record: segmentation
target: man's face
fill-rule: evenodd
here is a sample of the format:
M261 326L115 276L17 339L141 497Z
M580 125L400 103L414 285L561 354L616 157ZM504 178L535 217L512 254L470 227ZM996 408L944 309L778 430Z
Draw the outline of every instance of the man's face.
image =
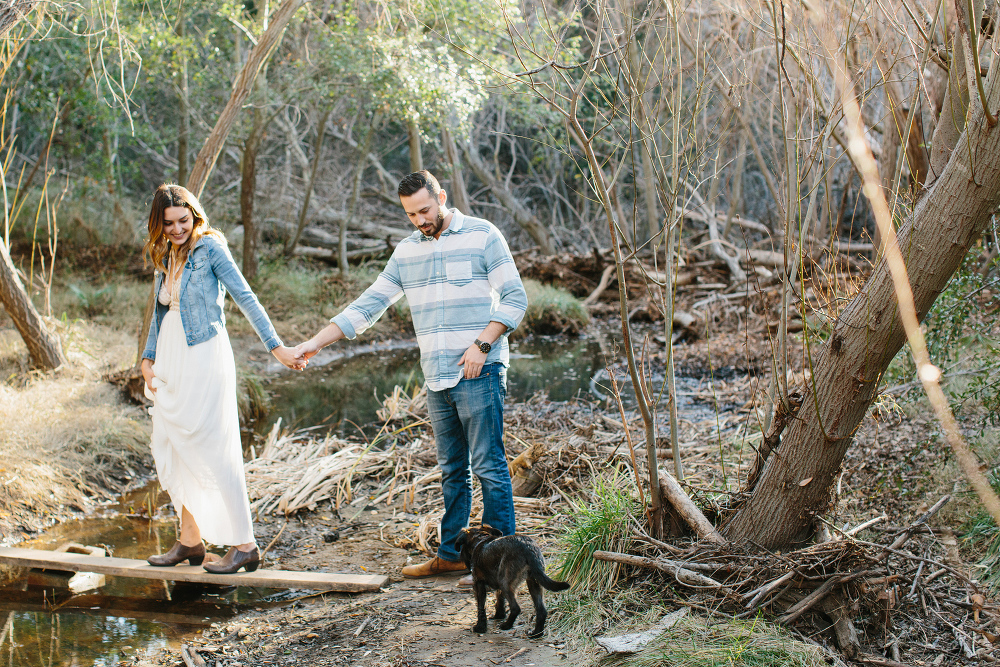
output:
M438 239L444 227L445 215L443 207L446 196L444 190L440 190L437 198L433 197L426 188L422 188L412 195L399 197L401 204L410 220L424 235Z

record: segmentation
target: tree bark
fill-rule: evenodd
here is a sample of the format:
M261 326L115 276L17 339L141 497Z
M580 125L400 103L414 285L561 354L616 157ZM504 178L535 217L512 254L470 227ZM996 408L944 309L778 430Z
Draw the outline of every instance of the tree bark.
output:
M347 276L349 269L346 239L346 233L348 222L356 217L360 199L361 185L377 121L374 116L367 127L364 140L359 149L353 180L352 192L346 217L340 224L338 243L338 262L341 276Z
M0 4L0 38L2 38L14 25L27 16L36 4L36 0L9 0Z
M227 136L253 86L260 69L280 42L285 28L296 11L304 4L306 0L283 0L281 5L271 17L268 26L254 47L235 81L232 94L196 159L186 186L195 196L200 196L225 142Z
M416 120L412 118L407 118L407 127L410 157L410 166L411 172L416 172L424 169L423 164L421 148L421 141L418 126Z
M188 67L187 52L182 42L179 51L178 92L179 109L177 155L178 166L177 183L186 183L188 176L188 160L190 129L190 111L188 77ZM182 3L180 7L176 33L178 37L183 38L185 33L185 22Z
M66 363L58 337L50 332L25 291L11 259L6 243L0 237L0 301L12 319L26 345L33 367L43 370L53 370Z
M964 2L959 1L955 3L957 21L944 105L932 137L928 179L931 183L942 174L954 149L965 127L967 111L969 103L969 70L971 55L967 50L968 40L968 25L965 18Z
M442 127L442 141L451 171L450 177L451 183L450 191L452 204L464 214L471 215L470 199L466 188L456 145L454 138L447 127Z
M485 184L504 207L511 213L515 220L532 238L544 254L550 255L555 253L554 247L547 231L543 224L494 177L489 171L472 149L465 143L461 143L461 151L476 177Z
M241 167L241 183L240 200L241 218L244 229L243 264L243 275L248 281L255 277L258 266L258 250L260 231L255 223L253 214L256 186L256 158L268 123L262 106L265 95L261 92L259 96L259 103L254 107L251 133L246 141L243 153ZM259 86L266 85L263 78L258 81Z
M320 117L317 129L317 136L313 159L311 164L302 206L300 212L295 233L290 239L285 248L285 254L290 256L293 252L300 239L306 224L308 210L314 186L326 131L326 127L332 108L327 108Z
M825 511L830 501L830 492L856 430L874 398L882 374L907 339L899 318L893 281L883 258L862 290L841 313L829 338L812 361L812 377L805 389L804 401L775 455L771 456L751 497L725 525L721 533L733 541L749 540L767 549L782 548L809 535L814 516ZM968 122L943 172L900 230L898 242L906 262L918 317L922 320L988 222L1000 199L1000 130L987 128L981 105L974 104ZM987 85L990 108L1000 107L1000 68L991 68ZM975 162L970 162L970 143L974 144Z

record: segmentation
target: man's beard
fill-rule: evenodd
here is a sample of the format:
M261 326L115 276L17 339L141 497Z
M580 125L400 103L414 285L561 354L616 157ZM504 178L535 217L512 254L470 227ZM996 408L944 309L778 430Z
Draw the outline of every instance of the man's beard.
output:
M444 225L445 215L443 210L439 208L436 218L430 227L429 231L425 232L421 230L426 236L434 237L439 234Z

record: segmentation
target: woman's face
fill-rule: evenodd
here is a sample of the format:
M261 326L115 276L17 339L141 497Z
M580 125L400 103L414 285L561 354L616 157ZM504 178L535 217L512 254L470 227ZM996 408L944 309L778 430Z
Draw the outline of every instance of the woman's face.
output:
M167 207L164 212L163 232L171 242L176 246L181 246L190 238L194 225L193 216L188 208L181 206Z

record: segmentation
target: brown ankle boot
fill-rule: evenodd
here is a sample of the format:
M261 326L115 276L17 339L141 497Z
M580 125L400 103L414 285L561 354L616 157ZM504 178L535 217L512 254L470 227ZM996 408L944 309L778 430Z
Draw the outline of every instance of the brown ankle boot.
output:
M185 546L180 541L176 541L172 548L167 552L163 554L153 555L147 558L147 562L151 565L156 566L172 566L186 560L192 565L201 565L204 559L206 553L205 544L201 542L194 546Z
M204 569L210 573L223 574L228 574L237 572L240 568L244 568L246 572L254 572L258 567L260 562L259 551L256 546L249 552L240 551L236 546L230 548L225 557L218 561L204 564Z

